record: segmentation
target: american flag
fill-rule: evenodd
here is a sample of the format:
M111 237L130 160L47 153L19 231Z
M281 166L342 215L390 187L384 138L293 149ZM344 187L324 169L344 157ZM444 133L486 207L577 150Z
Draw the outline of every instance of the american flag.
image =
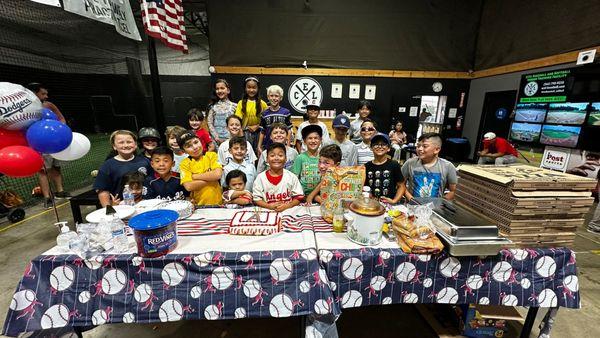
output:
M180 50L186 53L188 52L183 13L182 0L141 0L141 8L143 25L147 35L160 40L169 47L175 49Z

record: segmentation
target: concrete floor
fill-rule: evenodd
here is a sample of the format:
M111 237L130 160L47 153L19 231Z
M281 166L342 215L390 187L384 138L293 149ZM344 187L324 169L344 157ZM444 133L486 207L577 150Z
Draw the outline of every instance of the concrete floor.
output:
M0 280L0 319L3 324L11 297L27 263L42 252L54 246L57 233L57 229L52 225L55 221L53 210L43 211L39 205L27 209L27 219L21 223L11 224L4 219L0 221L0 263L3 268ZM253 319L217 321L192 321L150 325L144 324L118 324L101 326L85 333L85 337L166 337L196 335L201 332L203 337L300 337L300 321L296 317L285 319ZM574 248L577 254L577 260L582 306L580 310L560 309L551 337L600 337L600 326L595 325L600 315L600 236L588 233L583 229L579 229ZM368 307L345 311L337 323L340 337L363 337L367 336L388 337L436 337L425 321L412 305L391 305L383 307ZM72 220L69 203L65 200L58 200L58 211L60 220ZM545 312L540 311L531 337L537 337L538 325ZM518 309L524 316L527 309Z

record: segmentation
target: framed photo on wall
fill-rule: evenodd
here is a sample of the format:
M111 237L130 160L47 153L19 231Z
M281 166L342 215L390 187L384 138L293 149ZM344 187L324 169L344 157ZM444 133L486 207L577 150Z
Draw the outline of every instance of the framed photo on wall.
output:
M366 85L365 87L365 91L364 96L365 100L375 100L376 94L376 85Z
M343 84L339 83L332 83L331 88L331 98L337 99L341 99L342 98L343 90Z
M360 84L350 84L349 87L349 98L352 99L359 99L360 97Z

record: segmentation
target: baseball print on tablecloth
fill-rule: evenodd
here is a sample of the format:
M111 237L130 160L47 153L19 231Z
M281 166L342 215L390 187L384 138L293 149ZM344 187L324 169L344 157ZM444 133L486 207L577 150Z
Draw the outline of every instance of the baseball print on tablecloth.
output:
M400 264L397 266L395 274L397 280L401 282L408 282L412 280L415 276L416 274L416 269L415 265L409 262L404 262Z
M326 300L322 299L319 299L315 302L314 309L315 312L320 315L325 315L332 312L332 302L333 302L331 298L330 298Z
M124 314L122 319L124 323L133 323L135 320L135 316L132 312L128 312Z
M204 317L208 320L216 320L220 318L222 314L222 311L223 303L219 301L217 304L212 304L206 307L204 311Z
M456 278L461 268L461 264L459 260L457 258L453 257L449 257L445 259L444 259L440 265L439 266L439 270L442 275L447 278Z
M522 288L524 289L528 289L531 285L531 283L529 279L527 278L522 278L520 282Z
M549 289L545 289L541 291L537 297L538 306L541 307L556 307L557 305L558 300L556 294L553 290Z
M86 303L90 300L91 296L91 295L90 291L89 291L85 290L87 291L82 291L78 296L78 300L81 304L85 304Z
M507 306L517 306L518 304L518 298L514 295L510 294L502 297L501 304Z
M176 299L169 299L162 303L159 309L159 318L161 322L167 322L178 321L183 318L183 307L180 301Z
M381 304L383 305L387 305L392 304L392 298L390 297L385 297L384 299L383 297Z
M93 312L92 317L92 324L95 326L102 325L106 323L109 320L111 309L109 306L107 309L100 309Z
M458 300L458 293L454 288L450 287L446 287L442 289L436 294L436 303L452 304L456 304Z
M202 290L201 286L197 285L195 286L193 286L190 291L190 297L194 299L198 299L201 295L202 294Z
M166 264L161 273L161 276L164 282L167 287L176 286L182 282L186 275L186 271L183 265L179 263L175 262L171 262L171 263Z
M90 269L92 270L96 270L100 268L102 265L103 261L103 257L101 256L94 256L92 257L84 260L85 265Z
M512 255L513 258L518 261L522 261L526 259L528 257L528 253L526 250L522 249L510 249L509 251Z
M406 293L403 297L403 302L406 303L417 303L418 301L418 295L414 293Z
M425 278L423 281L423 285L425 288L429 288L430 287L433 285L433 281L432 278Z
M547 256L543 256L536 261L535 266L536 272L541 276L545 278L547 278L553 276L556 270L556 264L555 260L551 257Z
M563 286L567 289L572 292L578 292L579 288L579 286L578 277L574 275L568 275L563 281Z
M329 263L333 257L333 253L331 251L327 250L319 250L319 256L321 261L325 264Z
M261 285L259 281L254 279L250 279L245 282L243 287L243 291L246 296L246 297L251 298L255 297L260 293L262 289Z
M481 297L478 302L478 304L485 305L491 304L490 303L490 299L487 297Z
M49 280L52 290L55 294L58 291L63 291L69 288L73 284L75 276L75 272L70 266L64 265L65 266L60 266L54 269L53 270L50 275Z
M307 261L314 260L317 258L317 253L316 249L312 248L310 248L301 252L301 257Z
M151 288L149 284L139 284L135 289L134 294L134 299L139 303L143 303L149 300L153 294L152 288Z
M480 289L483 285L483 281L482 277L476 274L474 275L472 275L467 278L466 285L468 287L472 290L476 290Z
M247 312L245 308L242 307L238 307L235 311L234 313L234 317L237 319L245 318L247 316Z
M311 285L308 281L302 281L299 285L298 290L303 293L308 293L310 291Z
M107 271L104 275L102 279L102 290L105 294L112 295L116 294L122 291L127 283L127 278L125 274L122 270L118 269L112 269Z
M209 265L212 262L213 256L211 252L207 252L194 256L193 260L196 265L200 267L205 267Z
M63 304L56 304L47 309L42 316L40 324L42 329L60 328L66 326L70 319L72 315L67 306Z
M342 273L344 277L350 280L354 280L362 276L363 271L364 267L362 262L357 258L348 258L343 262L341 267L342 269Z
M231 286L234 282L235 276L231 268L225 266L223 267L218 267L213 270L212 275L211 281L213 286L218 290L225 290Z
M288 295L283 293L273 296L269 305L269 311L272 317L288 317L292 315L294 306L292 298Z
M362 295L359 291L353 290L349 290L342 296L341 303L341 307L344 308L360 307L362 304L363 299Z
M269 270L271 275L274 282L281 282L287 280L292 274L293 269L293 265L289 259L285 258L276 258L271 264Z
M23 310L33 304L36 299L36 295L34 291L28 289L26 290L22 290L15 293L12 298L8 309L15 311L19 311Z
M513 272L513 268L512 268L511 264L505 261L503 261L495 264L492 270L492 277L495 281L504 283L505 282L509 281Z

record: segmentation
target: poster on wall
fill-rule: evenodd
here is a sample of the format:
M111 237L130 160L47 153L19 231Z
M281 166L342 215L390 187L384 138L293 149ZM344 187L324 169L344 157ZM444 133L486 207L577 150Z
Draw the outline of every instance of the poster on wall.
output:
M412 117L416 117L418 114L418 108L420 108L416 106L412 106L411 108L410 106L409 116Z
M567 102L567 90L566 85L568 76L572 73L570 69L566 69L564 70L560 70L544 72L540 73L526 74L522 76L520 86L518 103L530 103L553 102Z
M547 146L544 151L540 165L541 168L549 169L558 171L565 172L570 158L571 153L571 149L558 147Z
M343 88L343 84L339 83L332 83L331 90L331 98L340 99L342 98Z
M597 179L600 182L599 174L600 170L600 151L578 150L571 150L571 154L568 163L566 172L572 174L585 177ZM595 190L594 188L593 193L597 196L599 189L599 184L597 184Z
M360 84L350 84L349 87L349 98L352 99L359 99L360 97Z
M376 85L366 85L365 88L365 94L364 98L367 100L375 100L376 94Z

